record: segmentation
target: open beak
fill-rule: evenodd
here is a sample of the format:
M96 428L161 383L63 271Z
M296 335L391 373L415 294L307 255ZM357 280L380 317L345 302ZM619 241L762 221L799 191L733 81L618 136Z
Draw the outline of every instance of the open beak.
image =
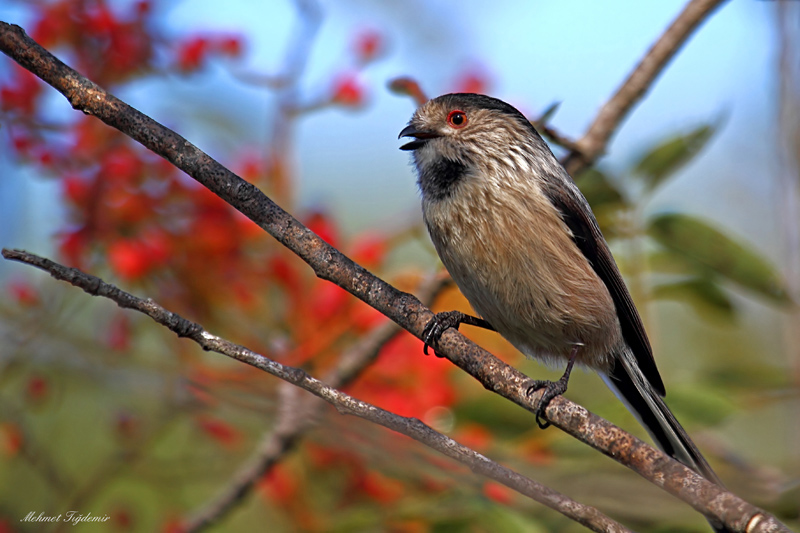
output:
M410 124L402 130L397 138L408 137L412 137L416 140L407 143L400 147L401 150L415 150L423 146L429 139L441 136L437 132L423 130L419 130L412 124Z

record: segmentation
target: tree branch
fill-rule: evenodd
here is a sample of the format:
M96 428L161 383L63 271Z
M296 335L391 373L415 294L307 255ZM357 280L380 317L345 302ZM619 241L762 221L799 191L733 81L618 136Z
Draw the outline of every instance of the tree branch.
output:
M433 314L413 296L400 291L376 277L329 245L279 207L254 186L238 177L183 138L114 97L61 62L27 36L18 26L0 22L0 49L63 94L74 108L96 116L174 164L255 222L311 266L318 277L333 282L381 312L419 338ZM711 483L672 459L566 399L559 396L547 406L545 417L556 426L634 470L647 479L683 500L702 513L726 524L734 531L788 531L773 517ZM531 411L542 394L527 396L528 378L453 330L448 330L442 337L437 351L481 382L485 387ZM383 424L396 424L396 416L358 402L328 387L299 370L285 367L237 346L229 355L260 368L315 393L327 400L339 399L345 412L373 413ZM106 285L96 278L88 277L84 289L91 294L115 295L119 305L153 313L158 321L182 336L190 336L209 349L217 349L223 341L203 331L199 326L161 309L151 302L138 303L128 295ZM408 425L414 435L424 435L427 427L417 421ZM62 272L67 282L85 275L73 269L66 269ZM435 440L439 449L454 451L452 441ZM5 257L22 260L26 253L4 251ZM48 269L60 266L46 260L39 260L39 267ZM481 455L472 468L481 468L485 460Z
M536 122L532 122L538 132L548 139L554 144L559 146L571 152L578 152L580 150L575 141L562 134L553 127L547 124L540 124Z
M658 76L686 42L693 33L725 0L691 0L671 24L652 46L612 97L603 105L595 119L583 137L574 143L574 147L562 162L569 173L573 176L594 163L603 153L612 135L634 106L645 94Z
M289 452L308 431L315 426L325 402L317 401L311 405L307 398L300 396L298 388L283 382L278 390L279 394L278 416L273 429L266 434L254 452L232 477L230 481L211 499L188 514L181 527L182 533L192 533L205 530L232 510L247 497L260 479Z
M316 398L303 397L297 394L297 387L286 386L279 389L279 410L274 429L268 432L254 453L215 497L192 512L183 525L183 533L191 533L203 530L229 512L248 495L259 479L283 457L315 425L325 403ZM383 346L403 330L394 322L384 322L365 335L342 355L337 365L321 379L332 388L341 388L353 380L374 361ZM429 305L445 285L446 278L432 275L420 287L420 299Z
M643 97L669 62L677 53L693 33L725 0L691 0L666 30L655 42L611 98L603 105L592 123L582 138L576 141L560 133L551 126L533 121L534 126L553 143L569 151L561 162L569 173L574 176L593 164L603 154L608 143L621 123L632 109ZM419 106L429 99L412 78L401 77L390 81L389 89L396 93L411 96Z
M65 281L92 295L110 299L122 308L137 310L178 335L193 340L205 350L217 352L257 368L306 390L334 406L342 414L356 416L405 435L469 467L472 471L490 478L561 513L595 531L602 532L626 532L630 530L610 519L591 506L581 504L539 483L517 473L464 446L431 428L419 420L400 416L354 398L314 378L301 369L284 365L208 332L201 326L163 308L151 299L141 299L95 277L24 251L2 249L3 257L40 268L58 280Z

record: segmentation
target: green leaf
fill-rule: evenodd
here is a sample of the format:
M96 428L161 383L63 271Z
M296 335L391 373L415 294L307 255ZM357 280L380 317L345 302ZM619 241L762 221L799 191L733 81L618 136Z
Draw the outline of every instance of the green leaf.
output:
M600 207L615 204L623 208L626 204L625 199L606 174L593 167L584 171L576 177L575 182L594 210Z
M634 173L642 177L649 189L653 189L660 185L663 181L694 157L706 144L716 130L716 126L705 124L686 134L679 135L661 143L641 158L634 168Z
M721 289L717 283L707 277L700 277L657 285L653 290L653 295L658 298L677 300L693 305L700 314L709 309L721 315L727 319L733 319L735 315L735 309L732 302L727 293Z
M682 255L670 250L665 249L662 247L657 247L657 249L648 251L647 256L647 264L649 269L655 273L688 276L695 276L698 272L698 266L695 262L688 259Z
M779 390L785 387L788 377L784 370L777 366L765 364L756 358L745 361L738 361L734 364L725 366L715 366L706 381L717 387L731 389L735 388L745 391L752 391L755 387L764 390ZM776 395L772 400L781 402L780 395Z
M710 387L704 387L698 384L692 385L687 385L671 387L667 394L667 402L680 420L687 425L695 423L706 427L720 424L729 416L737 411L736 407L725 394L716 391Z
M535 122L535 126L542 126L548 124L558 109L562 102L555 102L549 106Z
M776 303L785 304L790 303L790 299L780 277L771 264L745 245L730 238L701 220L686 214L668 213L656 217L649 223L648 234L663 246L680 254L707 270L728 279L765 297Z
M535 425L532 421L532 415L526 411L514 407L497 395L490 395L477 399L466 400L455 406L455 417L462 422L470 421L484 426L490 430L493 435L505 439L514 439L530 431Z

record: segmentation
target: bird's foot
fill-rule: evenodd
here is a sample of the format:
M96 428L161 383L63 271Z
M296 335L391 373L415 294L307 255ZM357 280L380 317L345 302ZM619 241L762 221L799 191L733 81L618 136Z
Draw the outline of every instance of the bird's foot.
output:
M528 396L539 390L544 389L535 411L535 420L540 429L545 429L551 425L549 421L544 420L545 411L549 404L554 398L563 394L567 389L570 376L580 345L575 345L572 350L568 364L563 375L557 381L543 380L533 380L526 390Z
M436 356L441 357L436 351L436 348L442 335L447 329L452 328L458 329L461 323L463 323L468 316L461 312L457 311L448 311L444 312L436 313L428 323L423 331L422 337L424 344L423 353L428 356L428 348L432 347Z
M537 405L535 412L535 420L540 429L545 429L551 425L549 421L543 420L546 409L552 399L566 392L568 384L568 378L565 380L563 375L561 378L555 381L545 380L533 380L527 389L528 396L539 390L545 389Z

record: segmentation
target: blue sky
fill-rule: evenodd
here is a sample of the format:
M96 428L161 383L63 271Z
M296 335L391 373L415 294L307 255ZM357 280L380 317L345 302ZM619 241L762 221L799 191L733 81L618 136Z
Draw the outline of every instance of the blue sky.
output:
M385 82L400 75L414 76L431 96L450 90L460 71L478 66L486 69L494 80L490 93L535 116L555 101L562 103L551 124L569 137L579 138L598 110L684 5L684 1L564 0L560 1L324 0L325 17L313 49L305 86L311 94L347 65L347 51L355 32L370 27L386 33L389 43L387 58L370 68L364 77L371 89L371 106L359 113L334 108L305 117L297 123L295 162L299 177L300 208L322 204L334 208L349 232L409 225L420 220L418 195L407 153L400 151L397 136L415 109L410 100L388 93ZM653 199L647 210L680 209L712 218L779 264L783 264L780 211L782 198L777 130L777 39L775 33L775 3L767 0L731 0L696 33L619 130L600 164L619 172L657 141L705 122L722 119L722 128L705 150ZM236 159L238 149L262 147L269 133L272 96L263 90L243 86L218 64L202 74L141 81L118 95L226 163ZM200 29L243 32L251 46L245 62L254 71L271 72L280 67L286 40L297 27L290 0L259 2L228 0L223 10L217 0L176 1L155 16L169 34L191 33ZM0 246L25 248L46 255L51 253L48 236L59 226L63 213L57 206L58 186L14 165L13 155L0 148ZM748 313L736 338L727 330L699 332L696 316L679 307L666 308L683 321L665 335L649 332L666 353L684 353L684 340L697 341L698 353L726 360L725 343L738 341L760 357L782 361L779 313ZM752 451L763 444L751 427L764 427L771 419L753 411L752 417L731 419L727 432L736 442L753 440ZM691 371L682 358L661 357L659 364L665 375L684 376ZM0 19L25 25L23 3L0 3ZM74 112L60 96L48 103L56 116L68 117ZM29 270L0 261L0 283L7 275L28 275ZM0 58L0 83L10 61ZM776 446L795 441L776 439Z
M332 205L342 214L349 232L377 226L390 227L418 216L417 194L407 154L399 151L396 136L414 110L411 101L389 93L384 86L393 76L413 75L431 96L450 90L459 73L477 67L489 72L493 80L491 93L534 116L555 101L562 103L551 124L570 137L579 137L605 101L686 2L660 0L660 2L567 0L563 1L390 1L345 0L321 2L325 16L310 58L306 86L310 95L348 63L346 56L354 32L373 27L388 36L388 55L368 70L364 77L371 89L371 104L365 112L328 110L303 118L297 126L297 164L302 205ZM602 163L619 171L660 138L724 116L723 128L706 151L652 203L651 210L679 207L720 219L751 240L774 233L777 222L769 214L776 197L775 132L776 105L774 3L766 1L739 0L728 2L697 32L620 129ZM223 128L209 128L221 115L243 130L255 148L268 136L271 96L263 91L242 86L218 65L204 75L142 83L119 96L172 127L225 162L226 151L241 144ZM245 63L251 69L267 73L280 67L287 40L297 29L294 5L287 0L258 3L230 0L223 11L212 0L177 1L157 15L169 33L179 34L200 29L241 31L251 44ZM0 192L33 201L13 204L26 212L43 210L34 193L40 185L27 182L28 191L0 182ZM0 8L0 19L26 24L18 4ZM5 245L18 245L22 235L5 230ZM755 215L746 223L739 214L743 205ZM203 112L210 101L219 111L214 115ZM46 235L48 222L37 220ZM63 113L72 112L62 98Z
M346 62L341 59L354 32L367 26L387 33L390 47L387 58L368 71L366 78L372 85L372 105L366 113L355 114L336 110L316 114L301 121L298 131L302 196L308 203L333 202L347 212L351 230L380 221L391 226L398 211L416 212L416 194L407 154L397 151L396 135L414 109L411 102L388 93L383 87L388 79L400 75L413 75L432 96L449 90L460 72L477 66L488 71L494 80L491 93L534 115L553 102L562 102L552 124L570 136L579 137L600 107L684 5L683 1L637 2L633 1L495 2L468 1L455 4L443 1L390 3L352 0L341 2L323 2L326 15L311 59L308 79L309 90ZM724 128L708 149L653 206L665 208L688 199L679 182L688 181L705 192L693 192L693 199L724 193L736 200L735 188L744 187L743 197L756 208L755 198L767 203L774 192L768 178L778 170L767 166L775 156L775 44L772 2L736 1L726 3L690 41L618 132L603 163L620 169L651 145L671 133L725 116ZM253 65L278 67L287 36L292 30L293 11L286 2L274 2L257 15L247 11L246 3L234 4L223 14L186 2L172 11L170 20L221 28L250 27L246 32L254 41ZM725 204L710 208L706 198L697 205L712 216L725 217L729 209ZM253 120L252 107L243 109L241 121Z

